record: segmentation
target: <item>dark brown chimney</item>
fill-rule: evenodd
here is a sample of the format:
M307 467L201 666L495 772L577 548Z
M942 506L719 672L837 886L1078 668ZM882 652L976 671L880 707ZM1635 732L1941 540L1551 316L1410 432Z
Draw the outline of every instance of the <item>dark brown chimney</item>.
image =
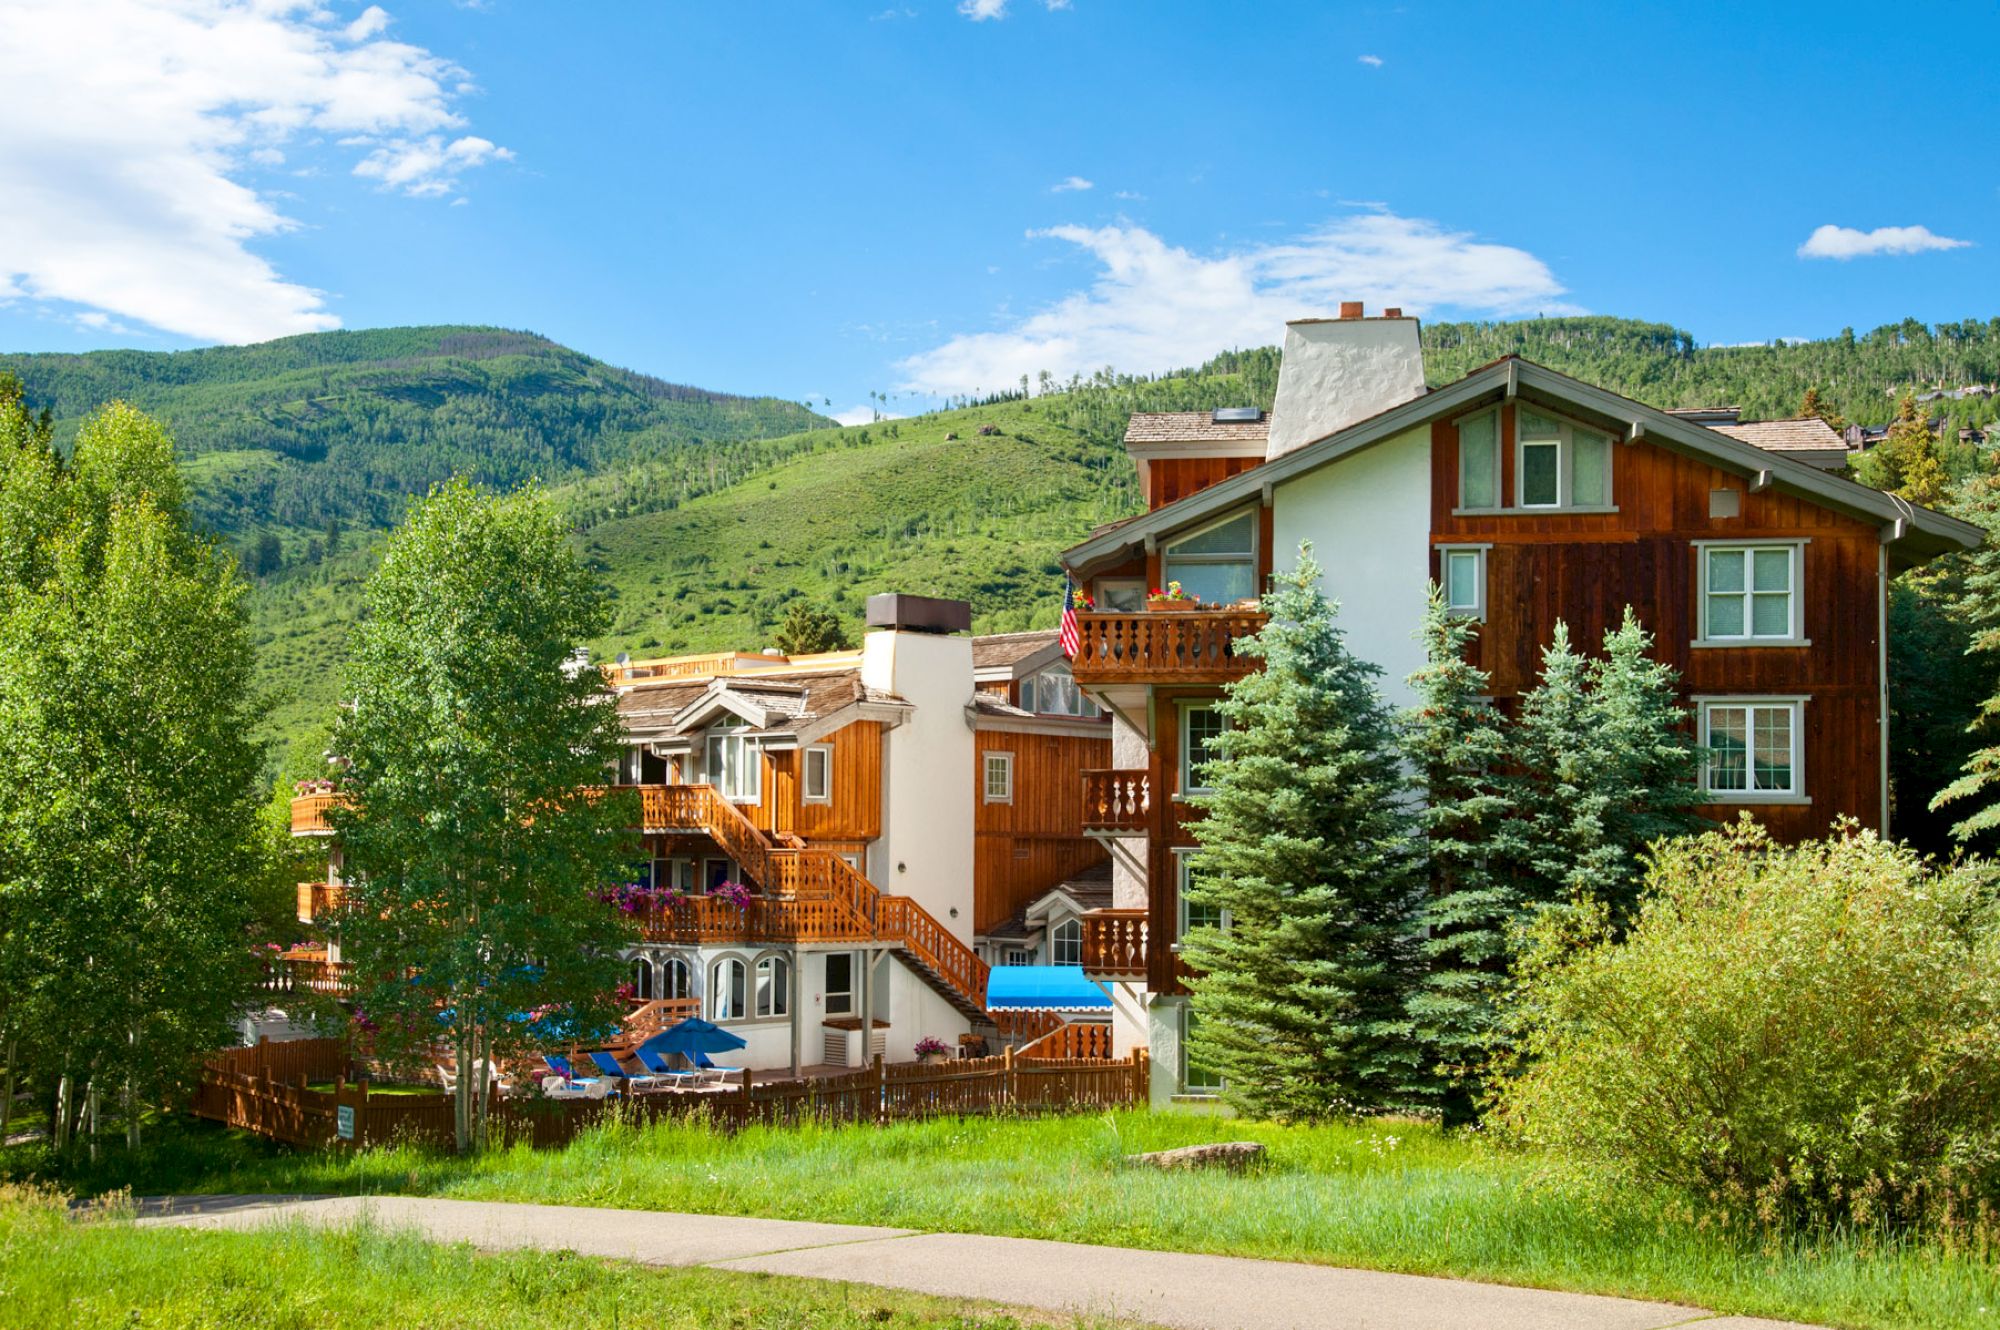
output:
M1344 301L1340 303L1339 316L1342 320L1362 318L1364 313L1364 304L1360 301Z
M1402 316L1402 312L1400 307L1388 307L1383 310L1382 318L1398 318Z

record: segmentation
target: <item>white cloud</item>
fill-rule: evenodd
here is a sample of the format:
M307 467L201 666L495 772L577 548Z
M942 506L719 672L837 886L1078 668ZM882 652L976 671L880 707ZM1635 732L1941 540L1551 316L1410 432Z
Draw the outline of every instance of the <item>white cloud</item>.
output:
M286 148L324 153L327 140L362 151L355 173L414 196L449 195L460 172L510 156L504 148L467 133L454 103L469 87L468 73L425 49L381 36L391 19L375 5L347 22L311 0L6 0L10 71L0 89L0 143L0 177L8 180L8 206L0 211L0 293L117 316L204 341L243 342L339 326L322 293L286 278L250 244L297 227L273 198L240 182L243 173L286 161Z
M1052 193L1089 191L1094 187L1094 181L1075 175L1070 175L1061 182L1051 188Z
M1115 192L1114 197L1120 200L1133 201L1142 201L1146 197L1141 193L1129 190L1120 190Z
M976 22L1002 19L1007 16L1007 0L959 0L958 13Z
M1364 54L1358 57L1358 62L1372 68L1382 68L1385 62L1381 57L1373 54Z
M1906 254L1968 247L1972 242L1935 235L1925 226L1880 227L1866 232L1854 228L1823 224L1814 230L1797 252L1803 258L1847 259L1888 254Z
M830 418L842 426L864 425L881 421L904 419L904 415L889 412L863 405L859 405L830 413Z
M1093 256L1101 268L1091 285L1000 331L962 334L900 363L905 388L936 397L995 389L1047 370L1061 378L1110 366L1126 372L1153 372L1196 364L1225 348L1273 344L1287 319L1332 312L1342 300L1363 300L1372 308L1395 304L1412 313L1441 308L1465 314L1496 315L1576 312L1562 297L1565 290L1541 260L1521 249L1485 242L1430 221L1377 212L1341 217L1297 239L1206 256L1167 243L1146 229L1128 224L1095 228L1063 226L1029 234L1066 241Z
M1048 11L1053 12L1068 10L1072 9L1072 0L1045 0L1045 4Z

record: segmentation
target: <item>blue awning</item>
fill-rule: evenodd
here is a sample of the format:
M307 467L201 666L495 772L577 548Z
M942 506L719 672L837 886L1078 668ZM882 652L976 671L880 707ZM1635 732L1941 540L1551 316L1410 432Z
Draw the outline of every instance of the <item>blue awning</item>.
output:
M987 990L987 1005L990 1010L1069 1012L1110 1012L1112 1005L1111 998L1103 988L1086 978L1081 966L999 966L990 969Z

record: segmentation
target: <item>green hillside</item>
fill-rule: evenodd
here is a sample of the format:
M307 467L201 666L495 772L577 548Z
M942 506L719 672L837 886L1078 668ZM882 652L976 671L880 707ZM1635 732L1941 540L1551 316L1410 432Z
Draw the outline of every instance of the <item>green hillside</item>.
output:
M173 423L206 522L238 547L269 531L284 541L282 570L256 579L252 605L272 736L285 741L325 722L338 696L342 643L384 531L408 494L457 469L499 486L539 477L571 515L581 547L618 598L614 631L593 649L637 655L768 646L787 601L802 595L837 609L856 631L867 594L895 590L969 598L982 631L1053 625L1060 608L1058 553L1095 525L1136 511L1139 496L1120 441L1129 412L1271 403L1278 363L1275 347L1228 352L1197 368L1153 377L1101 374L1032 398L1016 395L900 421L836 428L793 403L700 392L613 368L535 336L490 329L429 328L315 336L216 351L0 357L69 428L100 400L123 396ZM1430 379L1438 384L1514 352L1658 406L1740 404L1749 419L1793 414L1807 386L1852 420L1887 421L1901 392L2000 381L2000 320L1926 328L1913 322L1812 343L1707 349L1669 327L1601 317L1424 327ZM1994 417L1993 398L1935 402L1932 410L1974 424Z

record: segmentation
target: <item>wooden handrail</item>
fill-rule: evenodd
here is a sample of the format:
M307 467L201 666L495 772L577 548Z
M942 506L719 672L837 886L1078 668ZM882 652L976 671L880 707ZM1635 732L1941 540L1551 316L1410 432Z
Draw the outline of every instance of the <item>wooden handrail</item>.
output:
M1083 825L1086 829L1143 832L1147 829L1150 810L1150 773L1144 769L1101 769L1082 771Z
M1148 923L1147 911L1140 909L1091 910L1082 916L1082 966L1086 973L1125 976L1144 974L1147 969Z
M874 931L840 902L829 899L756 896L740 907L714 897L697 896L644 913L640 918L641 936L648 942L688 945L736 942L865 942L874 940Z
M1015 1051L1015 1058L1058 1058L1074 1060L1109 1060L1114 1058L1112 1028L1108 1023L1062 1023Z
M981 1010L985 1009L989 965L912 898L901 896L881 896L879 902L877 933L887 940L897 941Z
M326 819L326 811L343 800L345 796L336 793L295 796L290 803L291 834L295 836L333 835L333 829Z
M1261 630L1268 617L1259 611L1222 610L1128 613L1088 612L1077 615L1079 647L1070 665L1079 683L1092 684L1123 682L1227 682L1253 671L1261 662L1235 654L1235 644Z

